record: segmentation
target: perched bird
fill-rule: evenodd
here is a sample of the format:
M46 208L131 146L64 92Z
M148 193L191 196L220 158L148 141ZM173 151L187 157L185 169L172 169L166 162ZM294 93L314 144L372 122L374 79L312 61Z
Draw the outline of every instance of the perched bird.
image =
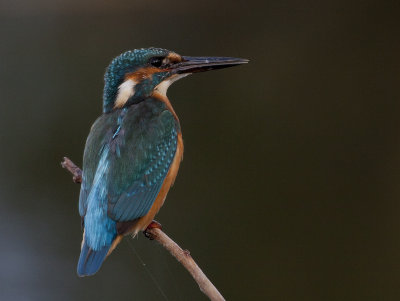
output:
M87 139L84 153L82 181L79 202L79 211L84 229L83 238L77 272L79 276L91 275L97 272L105 259L119 243L124 235L137 233L146 229L163 204L167 194L176 177L183 154L183 142L179 119L166 95L168 87L174 82L192 73L234 66L248 62L248 60L228 57L187 57L168 50L156 48L130 50L113 59L106 71L103 98L103 114L94 122Z

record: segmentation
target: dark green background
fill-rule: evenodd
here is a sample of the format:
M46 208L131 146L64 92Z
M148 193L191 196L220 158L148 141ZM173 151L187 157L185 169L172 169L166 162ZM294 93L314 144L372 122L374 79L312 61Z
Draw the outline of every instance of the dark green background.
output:
M3 0L0 4L0 230L0 300L206 300L188 274L164 249L140 236L136 239L125 239L94 277L79 279L75 271L80 248L81 232L77 205L79 188L58 164L65 154L80 164L86 137L92 123L100 113L104 70L112 58L125 50L151 46L167 48L184 55L235 56L251 59L248 65L220 71L194 75L175 84L169 91L169 96L181 121L185 145L185 155L176 183L157 218L164 226L165 231L191 253L205 272L228 300L400 300L400 119L399 84L400 78L399 5L389 1L168 1L49 1Z

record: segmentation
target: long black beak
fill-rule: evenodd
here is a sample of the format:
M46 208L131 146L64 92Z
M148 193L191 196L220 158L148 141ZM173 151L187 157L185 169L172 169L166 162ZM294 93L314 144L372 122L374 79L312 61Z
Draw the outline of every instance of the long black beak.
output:
M178 74L187 73L191 73L200 72L230 67L246 63L250 60L245 59L228 57L195 57L183 56L181 62L174 65L172 67L173 72Z

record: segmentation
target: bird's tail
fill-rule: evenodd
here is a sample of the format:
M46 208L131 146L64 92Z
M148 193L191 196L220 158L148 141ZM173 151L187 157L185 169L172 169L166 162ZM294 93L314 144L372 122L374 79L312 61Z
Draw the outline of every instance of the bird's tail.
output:
M85 276L89 276L95 274L100 268L107 255L111 245L103 246L100 250L96 251L90 248L87 244L85 240L84 240L80 255L78 264L77 269L78 276L82 277Z

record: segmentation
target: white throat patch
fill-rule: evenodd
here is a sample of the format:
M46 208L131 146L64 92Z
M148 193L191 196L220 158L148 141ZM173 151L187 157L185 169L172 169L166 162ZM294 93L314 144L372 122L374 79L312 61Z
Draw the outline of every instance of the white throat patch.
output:
M138 83L131 79L129 79L125 81L118 87L118 94L115 103L114 108L119 108L123 107L130 97L134 95L135 93L135 85Z
M184 74L176 74L163 81L155 87L154 91L158 92L161 95L165 97L168 89L171 84L180 79L192 73L186 73Z

